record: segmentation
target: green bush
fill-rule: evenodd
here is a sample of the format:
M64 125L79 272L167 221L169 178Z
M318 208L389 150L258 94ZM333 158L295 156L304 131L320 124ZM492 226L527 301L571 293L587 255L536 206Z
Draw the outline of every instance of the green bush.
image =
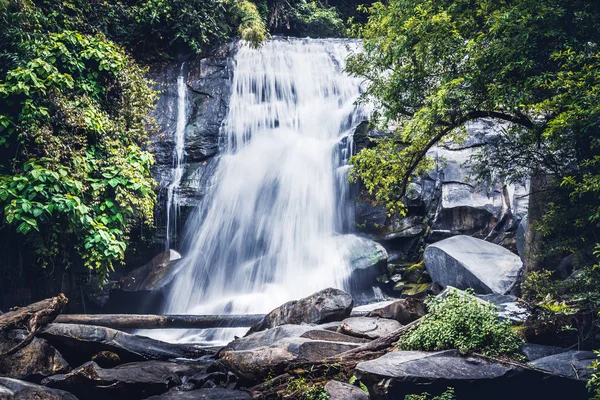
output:
M405 400L453 400L455 399L454 392L453 388L448 388L448 390L441 394L442 395L432 397L429 393L425 392L421 394L414 394L405 396Z
M426 301L429 312L422 323L403 335L398 342L398 347L403 350L412 350L433 351L449 349L458 349L462 354L474 352L493 357L503 356L518 357L518 351L523 341L521 337L513 331L509 321L500 321L494 305L480 301L468 292L454 291L443 297L430 297Z
M553 272L542 270L540 271L533 271L527 274L521 286L522 295L523 299L529 302L537 302L542 301L548 297L555 297L557 294L557 285L552 279Z

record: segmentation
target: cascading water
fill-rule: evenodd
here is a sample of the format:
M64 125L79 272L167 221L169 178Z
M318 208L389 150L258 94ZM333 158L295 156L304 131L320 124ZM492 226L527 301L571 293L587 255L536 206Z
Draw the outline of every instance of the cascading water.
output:
M273 39L257 50L244 46L236 53L233 86L228 113L223 127L224 147L215 173L213 186L195 215L186 224L185 257L179 266L165 312L201 314L246 313L264 313L289 300L300 298L327 287L344 288L349 271L345 248L339 233L347 232L353 224L351 202L348 197L347 160L350 154L352 129L365 118L365 110L354 105L360 93L360 81L343 73L345 58L359 47L358 42L346 40ZM162 339L192 341L223 341L244 333L244 329L202 331L197 337L188 332L178 338L162 336L173 332L161 332Z
M166 223L165 250L169 250L172 244L172 233L177 232L177 223L179 208L179 194L178 190L183 176L184 168L184 157L185 135L186 118L187 96L187 89L185 79L185 63L182 63L177 81L177 91L178 95L176 128L174 137L175 145L173 159L173 176L171 182L167 188Z

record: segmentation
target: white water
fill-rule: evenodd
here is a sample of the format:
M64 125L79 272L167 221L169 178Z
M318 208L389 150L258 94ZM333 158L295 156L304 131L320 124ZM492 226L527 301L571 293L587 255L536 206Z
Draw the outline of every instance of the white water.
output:
M201 314L246 313L265 313L289 300L300 298L327 287L344 288L349 272L344 249L336 235L347 232L353 224L353 211L348 197L347 162L351 147L351 132L364 117L364 111L354 105L360 93L360 81L345 74L343 70L346 57L359 46L355 41L342 40L274 39L258 50L243 46L235 57L234 80L229 112L223 127L226 143L214 176L214 184L195 217L187 222L186 236L187 250L178 270L165 312ZM223 341L244 333L245 329L223 329L209 331L177 333L161 332L161 339L191 341Z
M184 156L185 134L186 118L187 96L187 90L184 72L185 63L182 63L177 82L178 101L177 102L177 117L175 135L174 134L175 145L173 161L173 175L172 180L167 189L166 222L165 250L169 250L172 244L172 240L171 233L177 233L177 222L179 210L179 194L178 190L181 182L184 170Z

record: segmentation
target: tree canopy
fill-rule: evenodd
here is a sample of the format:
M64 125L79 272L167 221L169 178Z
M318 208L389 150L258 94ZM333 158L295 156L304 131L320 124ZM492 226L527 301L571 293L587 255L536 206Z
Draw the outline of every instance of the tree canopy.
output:
M416 2L408 0L391 0L387 3L376 3L368 9L369 22L356 28L357 34L364 38L364 53L352 56L347 69L353 74L365 78L370 85L365 96L377 105L379 122L392 122L396 127L393 137L380 141L375 148L364 150L353 158L355 176L364 182L368 191L393 212L403 210L403 195L409 181L432 165L426 153L435 144L464 137L464 123L484 117L505 121L507 129L479 155L475 169L481 179L515 180L534 174L549 174L561 184L554 211L546 215L549 223L545 226L556 233L567 226L578 231L564 249L589 248L600 239L596 237L600 214L600 3L584 0L566 1L556 0L425 0Z

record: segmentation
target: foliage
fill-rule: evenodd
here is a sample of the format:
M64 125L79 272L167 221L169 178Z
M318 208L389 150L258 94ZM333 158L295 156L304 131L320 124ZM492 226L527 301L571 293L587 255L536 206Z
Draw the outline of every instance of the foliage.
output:
M453 400L457 397L455 397L453 388L449 388L445 392L438 396L433 396L426 392L418 395L415 394L411 395L405 396L405 400Z
M286 393L292 395L301 400L328 400L330 396L329 397L329 393L324 390L323 386L313 384L307 378L302 376L298 376L297 378L291 379L287 382Z
M296 35L327 36L342 36L345 30L343 22L339 15L338 10L334 7L330 7L318 0L261 0L258 6L267 12L267 23L270 29L276 33L280 33Z
M240 19L240 23L238 29L241 38L249 43L254 47L258 47L268 36L268 33L265 22L260 14L256 5L249 1L243 0L241 1L231 1L231 3L235 5L233 6Z
M525 301L534 302L542 301L549 296L554 298L557 294L556 284L552 279L553 272L549 271L540 270L542 271L533 271L527 274L521 286L522 296Z
M376 117L383 123L393 122L396 127L393 137L379 141L375 148L366 149L352 158L355 179L361 179L369 192L391 212L404 210L403 196L410 180L432 167L426 153L434 145L447 140L461 141L466 123L481 118L492 118L503 123L504 131L493 145L483 150L477 159L475 169L480 179L513 181L535 173L551 174L561 183L566 194L554 219L553 234L557 234L567 226L574 227L570 237L580 237L568 248L589 249L594 240L599 220L600 144L600 67L600 3L583 0L568 2L557 0L520 0L515 2L480 0L392 0L385 3L376 3L368 8L369 22L355 28L355 33L364 38L365 51L350 58L347 69L353 74L366 79L370 85L364 98L373 101L380 112ZM577 216L564 217L564 211L573 210Z
M398 345L401 350L412 350L433 351L451 349L456 349L463 353L477 352L487 356L496 357L501 356L518 357L519 348L523 341L520 336L511 329L510 321L500 321L495 306L481 301L474 297L471 292L451 291L446 297L429 297L426 302L429 313L423 322L400 337Z

